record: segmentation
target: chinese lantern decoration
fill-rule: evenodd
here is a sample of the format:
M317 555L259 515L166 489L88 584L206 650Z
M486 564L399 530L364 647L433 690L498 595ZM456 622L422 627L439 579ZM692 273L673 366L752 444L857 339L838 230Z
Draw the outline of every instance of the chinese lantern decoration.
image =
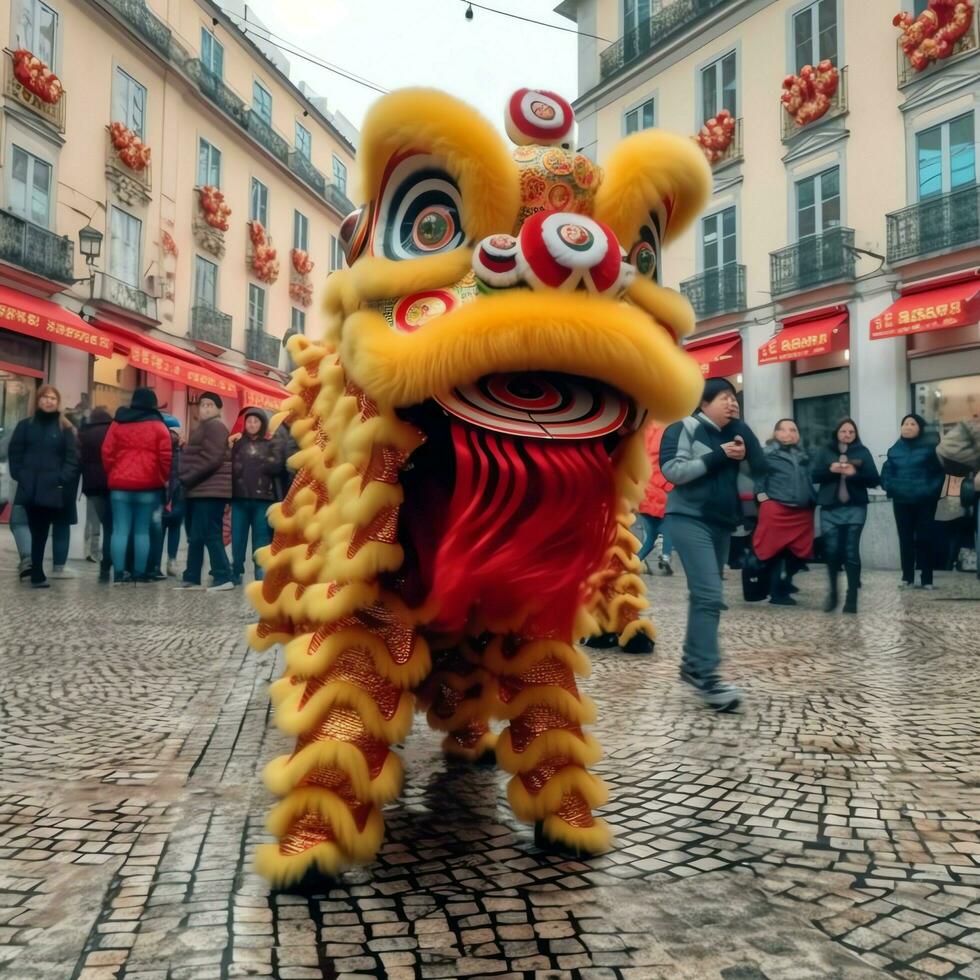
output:
M293 267L298 275L303 276L309 275L312 271L314 267L314 263L310 258L307 251L295 248L291 250L291 258Z
M290 282L289 291L290 298L296 303L303 306L307 306L311 305L313 288L309 283L301 280L294 280Z
M150 148L143 143L136 134L121 123L113 122L109 128L111 141L121 162L130 169L137 172L143 172L149 164L151 153Z
M261 222L257 221L251 221L249 230L251 249L250 263L253 274L261 281L271 285L278 279L280 269L276 250L272 245Z
M929 0L928 8L915 18L908 12L899 12L893 19L893 24L901 30L900 45L909 63L915 71L920 72L936 61L950 57L954 52L956 42L968 31L974 15L974 3L970 0Z
M784 79L781 100L787 112L794 120L798 126L804 126L822 117L830 108L831 100L838 88L840 80L839 71L830 60L824 59L815 67L807 65L802 68L799 75L789 75Z
M163 252L177 258L178 256L178 247L172 235L167 231L163 231L162 236L162 244Z
M732 143L735 133L736 121L732 115L727 109L723 109L717 115L706 121L699 132L694 138L704 152L710 164L714 165L719 161Z
M44 102L53 105L59 103L64 91L60 79L50 70L46 64L26 49L19 49L13 52L14 74L21 85Z
M223 232L228 230L229 226L228 220L231 214L231 209L225 202L223 193L215 187L210 185L204 185L199 190L199 199L202 215L205 221L212 227Z

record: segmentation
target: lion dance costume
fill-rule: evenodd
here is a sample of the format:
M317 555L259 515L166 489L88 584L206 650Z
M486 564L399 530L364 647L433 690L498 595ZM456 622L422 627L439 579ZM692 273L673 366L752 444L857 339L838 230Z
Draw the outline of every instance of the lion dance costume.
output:
M653 636L628 526L647 477L642 428L647 418L670 423L693 409L702 386L701 370L677 343L694 325L688 301L659 285L661 244L689 223L705 202L711 178L702 152L692 141L649 130L625 139L602 170L567 148L573 124L571 105L551 92L522 90L509 99L507 129L516 147L511 153L491 125L461 103L435 91L405 90L379 100L364 123L360 159L366 204L344 222L341 234L350 270L335 272L326 283L324 340L295 336L289 343L296 368L283 412L300 449L289 462L298 472L286 500L270 509L274 541L257 555L267 574L248 593L261 618L249 637L256 649L285 644L286 672L271 688L277 726L296 737L294 751L268 764L264 781L281 800L267 819L276 842L259 848L257 868L279 886L373 859L383 839L381 808L401 791L402 765L390 747L407 736L417 703L444 736L444 752L466 761L491 756L510 774L508 797L517 816L535 823L539 840L590 853L606 848L610 831L592 812L608 797L603 782L587 770L602 752L583 727L595 720L595 706L575 686L590 664L573 641L600 631ZM493 719L508 723L498 738L489 728Z

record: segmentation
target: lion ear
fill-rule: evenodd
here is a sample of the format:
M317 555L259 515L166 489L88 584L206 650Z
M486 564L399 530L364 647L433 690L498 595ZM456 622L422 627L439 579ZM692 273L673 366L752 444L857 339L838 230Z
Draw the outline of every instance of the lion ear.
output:
M710 168L701 149L690 139L657 130L648 130L629 136L617 145L604 166L604 178L596 195L594 216L610 226L621 243L627 247L640 239L642 230L653 222L657 227L661 242L668 242L685 228L708 203L712 180Z
M374 224L395 220L402 209L400 203L390 209L387 205L394 195L402 194L416 172L420 181L436 181L432 171L444 174L455 187L442 188L455 203L458 195L458 210L465 241L473 242L496 233L508 233L513 229L519 209L519 178L517 168L504 142L489 122L468 106L445 93L424 89L407 89L388 94L373 105L364 122L359 151L362 193L374 206ZM391 186L397 181L402 187Z

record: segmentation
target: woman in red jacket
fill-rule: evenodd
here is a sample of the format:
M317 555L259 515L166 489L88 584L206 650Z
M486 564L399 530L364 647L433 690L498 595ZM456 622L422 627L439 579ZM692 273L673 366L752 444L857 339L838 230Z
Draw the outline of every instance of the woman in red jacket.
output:
M156 395L150 388L138 388L133 394L130 408L119 408L103 444L102 457L107 477L112 513L112 530L111 549L115 584L131 581L145 581L150 542L150 530L155 511L162 508L162 492L167 484L171 466L172 446L169 432L157 407ZM134 540L132 579L125 572L127 550L131 532Z
M651 464L651 476L637 515L638 522L642 527L643 536L637 558L644 562L655 542L658 534L662 534L663 540L659 568L664 575L673 575L670 559L671 553L671 544L663 523L668 492L672 489L672 485L664 478L659 465L659 451L664 429L650 425L645 432L645 448Z

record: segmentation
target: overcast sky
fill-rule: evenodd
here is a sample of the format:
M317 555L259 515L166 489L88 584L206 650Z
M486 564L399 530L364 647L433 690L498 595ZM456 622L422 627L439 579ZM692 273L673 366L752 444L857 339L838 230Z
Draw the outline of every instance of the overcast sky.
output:
M461 0L249 0L249 6L270 30L292 45L388 89L417 85L440 87L477 107L495 124L502 127L503 105L513 91L524 86L551 89L572 100L576 95L576 35L475 9L472 21L465 18L466 3ZM357 126L378 94L313 65L287 52L294 83L305 80ZM573 29L574 23L552 12L559 0L479 0L485 5Z

